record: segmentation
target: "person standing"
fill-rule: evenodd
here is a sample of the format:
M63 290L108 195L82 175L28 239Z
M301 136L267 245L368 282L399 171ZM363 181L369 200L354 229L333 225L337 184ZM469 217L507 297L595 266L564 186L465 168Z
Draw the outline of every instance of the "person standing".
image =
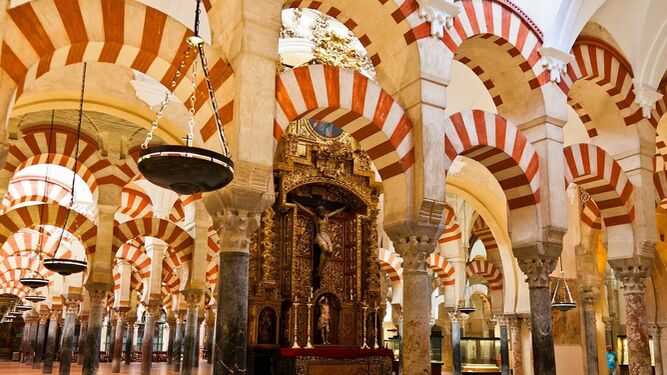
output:
M612 350L612 346L611 345L607 345L606 350L607 350L606 357L607 362L607 366L609 373L609 375L615 375L617 374L618 364L618 357L616 353Z

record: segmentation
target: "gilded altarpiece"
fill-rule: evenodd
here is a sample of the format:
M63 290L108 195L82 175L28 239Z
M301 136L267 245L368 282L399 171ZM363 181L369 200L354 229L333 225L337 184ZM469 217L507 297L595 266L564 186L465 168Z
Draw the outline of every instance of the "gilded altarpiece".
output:
M329 124L310 120L300 120L290 125L278 146L274 168L276 203L262 214L261 227L251 243L248 346L257 348L290 347L294 344L295 330L298 344L305 347L310 323L312 344L318 347L336 346L359 347L363 344L363 323L365 310L367 321L374 321L374 306L378 305L378 317L384 316L380 296L380 276L377 261L378 236L376 227L378 199L382 186L376 181L370 158L359 147L354 139ZM323 257L317 234L325 230L318 222L319 213L328 217L326 228L332 251ZM326 303L329 314L328 344L324 345L321 328L322 303ZM366 327L367 334L376 331L372 325ZM309 300L312 304L310 312L306 304ZM296 301L296 324L293 319Z

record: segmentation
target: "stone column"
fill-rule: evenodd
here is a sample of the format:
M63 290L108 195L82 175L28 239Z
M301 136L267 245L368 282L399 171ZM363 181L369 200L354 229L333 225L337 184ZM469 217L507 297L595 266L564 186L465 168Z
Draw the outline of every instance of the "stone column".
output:
M79 320L80 320L80 329L78 341L77 354L77 365L83 365L83 356L84 358L83 352L85 348L86 337L87 335L88 316L81 316Z
M521 330L522 318L515 317L515 318L510 319L510 336L512 353L513 363L513 375L522 375L523 369L522 353L521 336Z
M413 375L430 374L431 368L429 347L430 335L430 330L428 314L430 310L430 281L426 269L426 257L433 249L435 245L428 237L411 236L394 242L398 251L403 257L404 283L403 306L403 369L405 375ZM453 351L457 353L457 347Z
M113 348L112 367L112 373L118 373L120 372L122 357L123 348L122 347L123 336L125 323L127 315L127 308L119 308L117 313L117 317L116 324Z
M196 368L200 367L199 366L200 345L200 330L201 326L198 322L196 329L195 330L195 343L194 354L193 358L194 362L193 366Z
M552 326L551 297L549 281L549 276L553 271L556 265L557 257L533 255L533 256L518 257L518 262L521 269L527 277L529 288L531 323L533 328L531 338L532 336L533 363L535 374L546 375L556 375L556 369Z
M22 345L22 355L21 362L24 363L28 361L28 360L32 358L32 342L31 338L32 336L32 332L35 328L35 320L31 317L27 316L25 319L24 334Z
M603 318L604 325L605 329L605 345L612 345L612 322L610 318Z
M653 347L655 362L655 375L663 375L662 351L661 348L661 334L659 326L654 325L650 327L651 338L653 339Z
M104 309L104 303L106 295L106 285L100 286L93 284L88 284L87 288L89 292L90 300L90 310L83 351L79 350L79 356L83 355L83 364L82 375L95 375L99 359L102 325Z
M62 333L62 345L59 370L59 375L70 375L73 347L73 342L76 323L76 319L80 303L78 299L68 299L66 302L65 318Z
M173 352L174 357L172 363L173 361L173 372L180 372L181 366L181 362L183 341L184 327L183 314L180 313L176 313L176 326L174 343Z
M596 288L584 287L581 293L581 299L583 307L584 321L584 331L586 346L586 357L587 375L598 375L599 373L597 345L597 340L595 308L596 303L599 296L599 292Z
M159 316L160 306L156 305L146 305L146 316L144 328L143 342L141 350L142 351L141 374L144 375L149 375L151 370L152 365L153 343L153 339L155 331L155 322Z
M206 323L206 330L205 347L206 357L207 363L212 364L213 354L212 350L213 350L214 331L214 327L215 317L211 318L207 318ZM211 308L207 314L213 314L212 310Z
M194 366L195 358L198 354L196 351L196 347L198 320L198 315L199 305L203 292L199 290L192 291L183 291L187 305L184 340L184 351L182 371L183 375L192 375Z
M115 351L115 338L114 340L115 333L115 329L118 317L117 318L117 313L112 309L109 313L108 325L107 325L105 342L109 343L106 348L106 352L108 353L108 358L111 359L113 358L113 354Z
M458 312L450 312L449 314L452 325L451 333L452 343L452 371L453 375L461 375L462 373L461 350L460 346L461 332L461 324L465 323L468 316L466 314L462 314ZM430 374L430 370L429 372L424 372L421 374Z
M651 364L649 341L646 317L645 280L648 275L648 270L640 266L631 265L627 263L619 266L615 261L612 266L619 281L621 281L621 287L624 296L626 309L626 330L629 361L629 375L652 375L653 372Z
M127 365L131 364L132 360L133 348L134 340L135 324L136 318L127 319L127 338L124 350L125 352L125 362Z
M500 334L500 343L501 365L501 375L510 375L509 356L508 319L502 315L498 319Z
M176 326L176 321L175 319L172 319L168 320L169 331L167 353L167 365L171 365L173 361L174 351L174 345Z
M49 315L48 313L44 314L40 314L36 340L34 360L33 363L33 369L36 369L40 367L42 359L44 348L44 342L46 334L46 326L48 321Z
M58 323L62 314L62 310L58 307L54 307L51 312L49 321L48 326L46 344L44 352L44 364L42 374L51 374L52 372L55 353L56 338L58 329Z

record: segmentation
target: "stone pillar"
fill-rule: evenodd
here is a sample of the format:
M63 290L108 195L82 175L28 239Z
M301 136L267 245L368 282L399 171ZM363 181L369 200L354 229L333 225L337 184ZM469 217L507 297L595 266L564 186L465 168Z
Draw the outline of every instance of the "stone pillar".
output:
M181 362L183 341L184 327L183 314L177 312L176 317L176 326L174 343L173 352L174 357L172 363L173 361L173 372L180 372L181 366Z
M429 277L426 270L426 257L433 249L435 245L428 237L411 236L394 242L397 249L403 258L404 281L403 306L403 373L407 375L415 375L430 374L431 368L429 347L430 337L430 328L428 314L430 310L430 294L431 290ZM457 348L453 348L456 356Z
M613 348L612 341L612 322L610 318L603 318L604 325L605 329L605 345L611 345Z
M126 308L118 308L116 324L112 356L112 373L119 373L121 368L122 354L123 350L122 345L125 322L127 316L127 312Z
M58 330L58 323L62 314L61 308L54 306L51 312L49 321L48 326L46 344L44 352L44 364L42 374L51 374L52 372L55 353L56 338Z
M49 315L48 313L44 314L40 314L36 340L34 360L33 361L33 369L36 369L40 367L42 359L44 348L44 342L46 334L46 326L48 321Z
M108 343L106 350L109 359L113 359L113 354L115 351L115 330L118 317L114 310L109 311L109 316L108 325L107 325L105 342Z
M199 366L200 345L200 331L201 325L197 323L197 326L195 330L195 343L194 354L193 358L194 362L193 366L196 368L200 367Z
M187 303L187 308L184 339L184 351L182 371L183 375L192 375L194 366L195 358L198 354L196 352L196 348L198 320L198 315L199 305L203 292L198 290L193 291L187 291L183 292Z
M626 263L620 266L615 262L610 262L621 285L625 301L626 311L626 329L629 363L629 375L652 375L653 372L651 364L649 341L646 317L645 280L648 275L648 270L640 266L631 265Z
M522 318L515 317L515 318L510 319L510 336L512 352L513 364L513 375L522 375L523 371L522 351L521 338L521 332Z
M206 330L205 347L206 357L207 363L212 364L213 354L212 349L213 351L214 330L214 326L215 318L211 319L207 317L206 324ZM208 313L213 314L212 309L210 309Z
M584 333L586 345L586 357L587 375L599 375L597 344L597 340L595 308L596 303L599 296L599 292L596 288L584 287L581 293L581 300L583 305L584 323Z
M35 321L32 317L27 316L25 319L24 334L22 345L22 355L21 362L24 363L28 361L28 360L32 358L32 331L36 328Z
M461 324L464 323L468 316L466 314L462 314L458 312L450 312L449 314L452 325L451 333L452 345L452 371L453 375L462 375L461 350L460 346L461 332ZM423 374L430 374L430 370L429 372L423 372Z
M533 328L531 338L532 336L533 363L535 374L546 375L556 375L556 369L552 326L551 297L549 281L549 276L553 271L556 265L557 257L533 255L533 256L518 257L518 262L521 269L527 277L529 288L531 323Z
M142 351L141 374L144 375L149 375L151 370L152 365L153 343L153 339L155 331L155 323L158 317L159 319L160 306L156 305L146 305L146 316L144 328L143 342L141 350Z
M660 327L655 325L650 327L650 331L653 342L653 349L655 361L655 375L663 375L662 351L661 348L661 336Z
M80 329L78 343L77 354L78 352L77 359L77 365L82 365L83 361L85 346L86 338L87 334L88 316L80 316Z
M76 323L76 319L80 303L78 299L68 299L66 302L65 318L62 333L62 345L59 370L59 375L70 375L73 347L73 342Z
M127 338L124 350L125 352L125 362L127 365L131 364L132 360L135 326L135 318L127 319Z
M500 343L501 365L501 375L510 375L509 356L508 319L503 316L499 317L498 321L500 329Z
M168 341L167 354L167 365L171 365L173 361L174 351L174 345L176 326L176 321L177 320L173 319L168 321L169 331Z
M83 355L83 364L82 375L95 375L99 361L100 345L104 307L104 303L106 295L106 285L102 286L91 284L87 286L90 298L90 310L83 351L79 350L79 355Z

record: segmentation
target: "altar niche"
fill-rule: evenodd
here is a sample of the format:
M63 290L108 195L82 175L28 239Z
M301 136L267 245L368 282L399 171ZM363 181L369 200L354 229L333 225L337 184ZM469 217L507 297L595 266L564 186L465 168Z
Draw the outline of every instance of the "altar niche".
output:
M290 125L278 145L274 167L276 202L262 214L261 228L253 238L250 246L249 283L249 328L248 343L251 353L259 353L270 348L292 348L295 340L300 347L306 347L310 331L310 343L319 348L339 346L360 348L363 343L364 321L369 320L365 332L382 332L375 327L373 306L378 305L378 316L384 316L384 305L381 301L380 284L380 271L377 260L378 244L377 226L378 202L381 186L376 180L371 160L348 133L341 132L332 137L321 135L322 123L299 120ZM269 326L276 335L269 334ZM367 341L372 346L373 341L367 337Z

